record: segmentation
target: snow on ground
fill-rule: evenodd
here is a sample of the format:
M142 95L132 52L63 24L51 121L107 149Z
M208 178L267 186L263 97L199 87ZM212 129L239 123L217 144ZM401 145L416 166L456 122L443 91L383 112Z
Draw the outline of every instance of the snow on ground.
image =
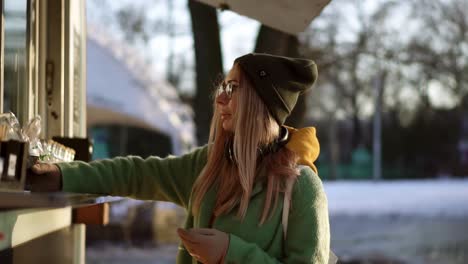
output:
M438 216L461 217L468 217L468 178L460 179L411 180L387 181L346 181L324 182L324 188L328 198L330 215L342 214L347 215L401 215L434 217Z

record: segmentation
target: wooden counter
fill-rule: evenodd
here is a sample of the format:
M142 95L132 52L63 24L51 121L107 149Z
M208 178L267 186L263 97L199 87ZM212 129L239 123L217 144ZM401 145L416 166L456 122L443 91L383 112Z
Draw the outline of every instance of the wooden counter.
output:
M87 211L91 211L96 218L96 212L100 212L99 217L107 218L108 210L98 210L102 208L108 208L106 203L121 199L117 197L107 197L85 194L76 194L59 192L55 193L32 193L26 192L0 192L0 263L13 263L17 264L28 263L85 263L85 226L83 222L83 216L90 215ZM100 223L95 218L89 223Z

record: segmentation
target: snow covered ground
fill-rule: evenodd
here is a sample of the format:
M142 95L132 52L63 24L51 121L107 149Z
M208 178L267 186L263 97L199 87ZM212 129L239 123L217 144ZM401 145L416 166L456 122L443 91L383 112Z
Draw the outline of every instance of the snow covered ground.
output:
M468 217L468 178L460 179L413 180L395 181L346 181L324 182L324 187L328 198L330 215L396 215L436 217L437 216L460 217Z
M335 253L343 260L364 259L370 256L382 256L405 263L418 264L433 264L438 263L463 264L468 263L468 178L458 179L416 180L392 181L347 181L325 182L324 186L329 203L331 234L331 246Z

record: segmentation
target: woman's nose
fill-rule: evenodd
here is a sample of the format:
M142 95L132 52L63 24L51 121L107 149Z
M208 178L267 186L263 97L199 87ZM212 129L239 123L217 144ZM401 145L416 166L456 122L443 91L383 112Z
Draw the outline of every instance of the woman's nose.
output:
M226 92L223 91L221 94L217 95L216 99L216 103L224 105L228 103L229 101L229 99L226 93Z

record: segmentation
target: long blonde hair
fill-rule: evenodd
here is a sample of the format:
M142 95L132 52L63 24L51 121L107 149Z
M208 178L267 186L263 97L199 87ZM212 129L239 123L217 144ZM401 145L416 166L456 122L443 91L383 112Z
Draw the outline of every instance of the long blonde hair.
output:
M193 202L192 211L194 215L198 214L204 195L212 185L217 184L217 196L214 211L214 217L230 212L239 202L237 216L244 220L246 214L254 184L258 181L265 180L267 192L261 218L259 224L263 224L276 206L279 192L284 192L285 181L287 177L297 177L298 173L296 167L297 157L293 152L284 147L275 153L267 155L261 159L258 158L258 149L274 141L279 135L280 127L273 117L269 114L268 110L254 90L252 84L240 67L236 63L233 67L237 67L240 72L239 76L238 103L237 111L233 114L234 126L234 134L223 130L219 110L214 99L214 113L211 123L208 147L208 158L207 163L195 183L193 190ZM232 142L235 162L231 162L225 155L225 149L228 142ZM267 179L260 179L257 175L263 175ZM272 200L274 204L272 209Z

